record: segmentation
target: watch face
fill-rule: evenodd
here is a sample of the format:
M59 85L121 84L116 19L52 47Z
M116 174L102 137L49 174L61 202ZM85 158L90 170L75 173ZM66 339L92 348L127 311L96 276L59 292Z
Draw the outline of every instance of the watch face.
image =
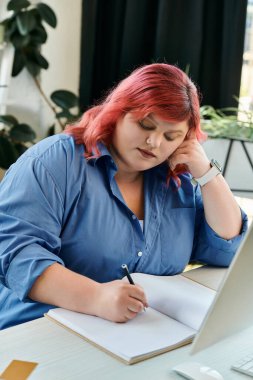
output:
M211 165L216 167L220 172L222 172L222 168L220 164L214 159L211 160Z

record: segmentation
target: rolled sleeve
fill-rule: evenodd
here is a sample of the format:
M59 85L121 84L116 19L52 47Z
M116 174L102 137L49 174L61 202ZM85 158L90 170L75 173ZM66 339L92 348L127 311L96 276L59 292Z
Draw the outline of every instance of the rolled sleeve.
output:
M45 269L56 262L64 265L63 260L59 257L61 246L61 228L64 209L63 205L64 199L54 179L39 158L24 155L19 160L8 172L1 184L0 215L0 282L14 292L21 301L29 301L27 295L38 276L40 276Z
M58 256L48 252L49 251L40 246L36 244L32 244L24 248L11 262L8 268L6 275L6 286L14 291L20 300L24 302L28 302L32 301L28 298L29 291L36 280L48 267L57 262L63 265L65 264Z
M210 227L206 221L203 213L201 225L197 234L196 242L191 259L192 261L197 261L211 265L222 266L226 267L229 266L244 236L247 230L248 223L248 219L246 214L241 209L242 219L242 226L241 233L237 236L231 239L226 240L221 237Z
M192 252L191 261L197 261L206 264L225 267L229 266L248 228L248 220L247 216L243 210L241 210L242 222L242 227L239 235L227 240L219 236L208 224L205 218L203 205L200 187L196 185L195 194L196 213L195 232L194 243Z

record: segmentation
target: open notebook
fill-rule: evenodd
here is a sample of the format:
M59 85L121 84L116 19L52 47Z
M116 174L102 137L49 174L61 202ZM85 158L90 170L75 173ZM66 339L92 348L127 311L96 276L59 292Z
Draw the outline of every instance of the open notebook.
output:
M51 309L45 316L78 334L85 339L107 352L129 364L135 363L181 346L191 342L199 328L217 292L213 288L217 288L225 273L225 269L215 268L199 268L180 275L172 276L155 276L138 273L132 274L133 280L144 288L150 306L145 312L139 313L137 317L125 323L115 323L93 316L83 314L59 308Z

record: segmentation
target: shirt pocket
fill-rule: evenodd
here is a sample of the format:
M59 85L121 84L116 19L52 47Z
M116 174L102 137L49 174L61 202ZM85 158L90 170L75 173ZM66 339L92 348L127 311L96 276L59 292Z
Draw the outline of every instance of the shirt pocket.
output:
M173 274L182 272L185 267L188 263L191 256L193 245L194 236L195 218L196 211L195 208L175 208L166 210L166 211L161 224L160 234L161 246L161 263L165 271Z

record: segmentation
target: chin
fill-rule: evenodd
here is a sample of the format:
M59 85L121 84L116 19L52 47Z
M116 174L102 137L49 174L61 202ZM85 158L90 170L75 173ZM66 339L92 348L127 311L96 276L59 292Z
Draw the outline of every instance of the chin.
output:
M134 170L139 171L144 171L152 168L158 165L159 164L144 163L139 165L134 165Z

